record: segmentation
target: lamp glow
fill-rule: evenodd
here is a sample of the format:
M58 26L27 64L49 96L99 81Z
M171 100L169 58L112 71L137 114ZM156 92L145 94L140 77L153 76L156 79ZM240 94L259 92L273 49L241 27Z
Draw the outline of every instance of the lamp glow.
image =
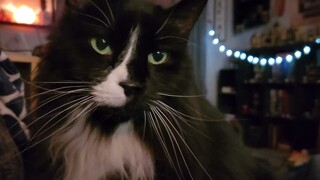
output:
M320 38L318 38L314 41L318 44L320 44Z
M253 61L254 57L250 55L251 56L248 56L247 60L249 60L247 61L251 63Z
M262 60L261 58L260 64L261 66L265 66L267 63L267 59L263 58Z

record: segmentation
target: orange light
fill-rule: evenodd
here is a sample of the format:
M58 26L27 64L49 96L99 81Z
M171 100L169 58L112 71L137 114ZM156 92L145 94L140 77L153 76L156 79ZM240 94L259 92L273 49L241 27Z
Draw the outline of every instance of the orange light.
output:
M14 21L18 23L28 24L32 24L36 22L37 16L35 12L30 7L23 5L18 8L14 6L14 5L10 3L10 4L5 5L4 8L5 9L11 12L12 12Z

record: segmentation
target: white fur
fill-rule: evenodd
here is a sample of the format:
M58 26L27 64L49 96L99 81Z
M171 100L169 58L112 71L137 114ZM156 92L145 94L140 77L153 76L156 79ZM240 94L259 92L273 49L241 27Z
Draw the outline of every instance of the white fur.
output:
M113 134L109 136L104 136L97 130L85 124L86 116L81 116L76 121L69 129L58 136L55 136L51 141L51 148L54 159L62 155L65 160L65 170L64 180L95 180L106 179L109 175L119 174L122 178L135 180L142 179L154 179L154 164L152 156L146 145L142 142L135 132L133 123L131 121L119 125ZM77 113L74 113L73 117L75 117Z
M127 67L128 64L134 55L138 40L140 29L138 25L132 32L131 35L129 42L127 46L123 52L121 54L119 58L121 62L121 64L114 69L108 76L105 81L93 87L94 90L92 94L96 97L93 99L101 105L105 105L113 107L120 107L125 105L127 101L127 98L124 92L124 90L119 84L119 83L127 81L129 75Z

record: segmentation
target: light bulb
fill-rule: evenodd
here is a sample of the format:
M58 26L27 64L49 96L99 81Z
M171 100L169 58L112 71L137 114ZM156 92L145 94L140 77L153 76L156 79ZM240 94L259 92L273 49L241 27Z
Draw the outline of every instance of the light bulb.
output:
M232 56L233 52L232 50L228 50L227 49L226 54L228 57Z
M273 66L275 63L275 59L273 58L269 58L268 60L268 64L271 66Z
M296 51L294 54L296 58L296 59L300 59L302 55L301 51Z
M215 45L219 44L219 40L220 39L216 38L214 39L213 39L212 43Z
M209 32L209 36L214 36L215 35L215 31L214 30L210 30Z
M259 58L257 57L254 58L252 63L255 64L257 64L259 62Z
M276 63L279 64L281 64L283 60L283 58L281 57L277 57L276 59Z
M241 54L240 51L236 51L234 54L235 59L236 58L239 58Z
M293 60L293 56L290 54L289 53L286 57L286 61L289 63L291 63Z
M267 61L264 57L262 60L261 58L260 64L261 66L265 66L267 63Z
M303 50L304 54L307 55L311 52L311 48L309 46L305 46Z
M240 58L241 60L245 60L247 56L245 53L241 53Z

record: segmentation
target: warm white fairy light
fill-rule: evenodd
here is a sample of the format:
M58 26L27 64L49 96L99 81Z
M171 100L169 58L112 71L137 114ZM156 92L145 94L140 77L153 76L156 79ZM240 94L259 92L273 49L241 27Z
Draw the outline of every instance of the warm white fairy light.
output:
M240 51L236 51L235 53L234 51L234 56L235 58L239 58L241 54Z
M276 60L276 64L281 64L283 60L283 58L281 57L277 57Z
M220 53L221 52L224 52L226 49L227 48L223 45L222 44L219 48Z
M276 62L274 58L269 58L268 60L268 64L271 66L273 66L275 63Z
M247 56L245 53L241 53L240 58L241 60L245 60Z
M309 46L305 46L303 50L304 54L307 55L311 52L311 48Z
M294 55L296 59L300 59L302 56L302 52L298 50L296 51L295 51Z
M230 57L233 55L233 51L231 50L227 50L226 53L227 56Z
M293 56L290 54L289 53L286 57L286 61L289 63L291 63L293 60Z
M213 39L212 43L215 45L219 44L220 40L218 38L214 38L216 39Z
M254 64L258 64L259 60L259 58L257 57L255 57L252 62Z
M272 66L276 64L280 64L282 63L284 59L289 63L290 63L294 60L299 60L304 55L309 55L313 49L309 46L304 46L303 49L298 49L289 53L285 53L287 54L282 57L281 56L260 58L243 52L238 51L234 51L228 48L224 45L220 45L219 47L219 51L226 54L226 56L231 57L233 54L234 58L242 60L246 60L250 63L254 64L258 64L258 63L263 66L268 65ZM212 30L210 30L208 34L210 34L208 35L215 38L212 40L212 44L217 45L221 44L220 43L220 39L213 36L216 36L216 31ZM320 44L320 38L317 38L313 43Z
M215 35L215 31L214 30L210 30L209 32L209 36L214 36Z
M265 66L267 63L267 59L264 58L260 60L260 64L261 66Z

